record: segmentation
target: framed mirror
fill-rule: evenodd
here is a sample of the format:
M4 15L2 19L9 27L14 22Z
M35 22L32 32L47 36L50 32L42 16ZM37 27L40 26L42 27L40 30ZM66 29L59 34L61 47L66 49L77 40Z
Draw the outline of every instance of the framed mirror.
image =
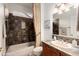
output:
M76 4L74 5L75 4L63 3L59 5L56 4L56 6L55 6L55 11L56 13L53 14L53 23L52 24L53 24L53 34L56 34L56 35L71 36L71 37L78 37L77 32L79 31L79 18L78 15L79 15L79 7L78 7L78 4L76 5ZM57 12L56 12L56 9L57 9ZM54 22L56 21L57 23ZM56 24L54 25L54 23ZM58 27L57 29L56 27ZM58 33L56 33L57 31ZM57 21L58 18L58 21ZM57 25L57 26L54 26ZM65 7L65 8L64 8Z

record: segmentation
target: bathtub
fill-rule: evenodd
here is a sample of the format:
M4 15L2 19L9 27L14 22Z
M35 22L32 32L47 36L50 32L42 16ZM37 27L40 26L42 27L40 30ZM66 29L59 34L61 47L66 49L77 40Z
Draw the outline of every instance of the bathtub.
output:
M34 48L35 42L28 42L24 43L15 45L11 45L8 49L6 53L6 56L25 56L32 55L32 51Z

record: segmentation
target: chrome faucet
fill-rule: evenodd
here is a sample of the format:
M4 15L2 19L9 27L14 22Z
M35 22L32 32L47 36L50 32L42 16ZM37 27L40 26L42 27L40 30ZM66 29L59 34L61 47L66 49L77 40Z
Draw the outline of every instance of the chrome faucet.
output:
M56 36L54 34L54 40L57 40Z

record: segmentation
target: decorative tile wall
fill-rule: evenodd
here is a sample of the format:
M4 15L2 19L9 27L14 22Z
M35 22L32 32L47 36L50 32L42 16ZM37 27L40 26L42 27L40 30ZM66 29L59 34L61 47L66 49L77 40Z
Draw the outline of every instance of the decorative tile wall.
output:
M35 37L36 39L35 35L35 31L33 21L33 19L20 17L16 16L13 16L11 13L8 18L7 25L7 38L6 42L8 46L11 45L23 43L28 42L35 41ZM22 21L25 22L25 28L22 29L21 24Z

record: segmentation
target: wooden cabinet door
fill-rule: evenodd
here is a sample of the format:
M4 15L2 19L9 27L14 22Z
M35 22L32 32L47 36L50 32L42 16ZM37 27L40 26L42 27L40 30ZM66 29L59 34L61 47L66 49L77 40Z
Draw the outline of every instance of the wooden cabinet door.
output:
M67 54L61 51L60 50L60 55L63 56L71 56Z
M48 52L50 55L51 56L59 56L60 55L58 50L50 46L48 46Z
M59 56L60 55L58 51L59 50L57 50L50 46L44 43L43 44L43 56Z
M61 51L56 49L57 48L52 47L45 43L43 43L43 51L42 55L45 56L71 56Z
M47 50L48 52L47 47L47 45L43 43L43 50L42 54L43 56L47 56L48 54Z

